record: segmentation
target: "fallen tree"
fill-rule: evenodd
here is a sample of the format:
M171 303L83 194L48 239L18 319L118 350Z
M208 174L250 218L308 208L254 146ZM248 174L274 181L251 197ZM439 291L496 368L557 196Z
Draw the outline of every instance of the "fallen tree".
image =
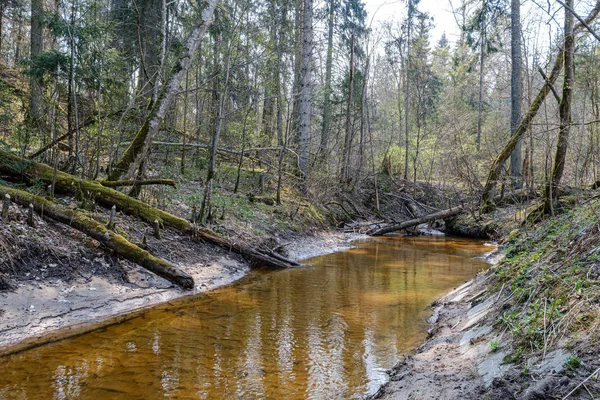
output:
M167 179L148 179L146 180L127 180L111 181L105 180L99 181L103 186L108 187L114 188L115 187L134 186L141 185L139 186L150 185L165 185L173 187L176 187L177 182L175 180Z
M251 264L256 266L260 265L277 268L284 268L303 265L294 261L285 259L271 251L254 249L232 242L220 236L208 229L199 227L182 218L153 207L137 199L109 187L103 186L103 181L98 181L82 179L61 171L56 171L55 190L59 192L70 194L92 194L95 200L110 207L115 206L122 211L140 218L151 225L157 220L161 226L171 228L196 238L219 246L227 250L240 254ZM47 184L52 184L54 176L54 169L48 165L28 160L0 149L0 172L4 173L28 182L43 182Z
M508 142L497 156L490 169L488 175L481 198L481 202L482 210L485 211L493 206L494 189L499 178L503 167L513 151L523 134L529 130L532 123L538 112L559 76L563 68L564 60L564 47L561 47L556 58L555 62L550 74L531 105L526 115L522 118L521 122ZM593 22L600 12L600 1L597 1L593 9L585 20L586 24ZM580 23L574 28L574 35L580 32L586 27Z
M373 229L367 233L371 236L381 236L385 234L405 229L425 223L434 221L436 220L449 218L463 212L463 206L457 206L457 207L444 210L421 217L414 219L398 223L393 223L383 227L375 229Z
M15 203L26 207L33 205L34 210L42 216L47 217L68 225L84 233L112 250L121 257L141 266L150 271L185 289L192 289L194 285L193 278L172 264L160 258L154 256L149 252L130 242L120 235L109 230L105 225L82 213L59 205L42 197L20 190L0 185L0 195L4 196L8 194Z

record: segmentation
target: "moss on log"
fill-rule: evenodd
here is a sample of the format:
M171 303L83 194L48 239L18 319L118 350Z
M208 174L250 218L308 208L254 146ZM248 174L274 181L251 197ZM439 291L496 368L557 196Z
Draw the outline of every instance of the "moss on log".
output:
M161 226L168 227L242 255L249 263L255 266L264 266L278 268L284 268L303 265L291 260L286 260L272 252L252 249L232 242L207 229L197 227L186 220L164 211L150 206L143 202L111 188L103 186L103 181L85 180L58 170L56 174L55 190L65 193L89 192L94 194L97 201L110 207L114 205L121 211L138 217L151 225L158 219ZM54 176L54 169L48 165L28 160L2 150L0 150L0 172L32 182L37 182L41 181L47 184L51 184Z
M471 213L462 213L445 221L445 232L453 235L473 238L490 239L497 238L503 230L501 224L488 216L481 216L475 219Z
M112 188L128 186L135 186L142 185L140 186L153 185L165 185L173 187L176 187L177 182L175 180L167 179L150 179L146 180L125 180L113 181L105 180L99 181L103 186Z
M457 206L457 207L441 211L418 218L406 221L399 223L393 223L378 229L371 230L371 231L367 233L371 236L381 236L385 234L405 229L422 224L423 223L434 221L440 219L446 219L454 216L463 212L463 206Z
M68 225L86 234L114 251L120 256L145 268L152 272L185 289L192 289L194 285L193 278L170 263L127 241L124 237L109 230L102 224L82 213L61 206L43 198L24 191L0 185L0 195L9 194L15 203L25 206L32 204L36 212L43 216L49 217L55 220Z

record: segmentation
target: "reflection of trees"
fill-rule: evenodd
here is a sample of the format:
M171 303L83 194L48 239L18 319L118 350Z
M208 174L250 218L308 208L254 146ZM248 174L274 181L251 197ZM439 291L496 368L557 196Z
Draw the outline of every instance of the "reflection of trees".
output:
M317 267L274 272L240 285L149 312L143 317L75 339L58 343L11 357L0 368L4 381L0 386L0 395L10 388L17 391L21 384L22 398L54 397L61 398L78 397L89 398L131 393L143 398L153 398L159 393L166 397L223 398L255 397L282 398L304 397L307 392L316 398L337 396L354 397L374 388L384 377L383 371L423 340L425 322L430 302L480 270L486 264L470 257L483 252L481 246L474 246L469 242L408 238L365 242L360 250L333 254L316 259Z

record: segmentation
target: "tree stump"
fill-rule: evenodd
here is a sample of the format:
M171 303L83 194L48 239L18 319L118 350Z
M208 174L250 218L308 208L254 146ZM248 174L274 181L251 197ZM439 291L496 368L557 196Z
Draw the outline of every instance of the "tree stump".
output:
M153 224L154 236L156 239L160 240L160 224L158 220L154 220Z
M107 228L111 230L114 230L115 226L116 207L116 206L117 205L113 205L111 209L110 214L109 220L107 224Z
M27 223L30 227L35 228L34 213L34 206L31 202L28 207L28 210Z
M7 219L8 217L8 213L9 211L11 198L9 194L5 194L3 202L2 212L1 215L3 219Z

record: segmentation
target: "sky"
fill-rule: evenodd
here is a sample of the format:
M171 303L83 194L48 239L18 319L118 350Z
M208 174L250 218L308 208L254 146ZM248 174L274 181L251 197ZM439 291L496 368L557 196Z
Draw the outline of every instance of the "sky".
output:
M449 40L453 42L456 35L458 34L459 30L452 12L451 1L455 2L455 6L459 4L459 0L421 0L417 8L423 12L428 12L434 19L434 28L431 33L431 44L436 43L445 31ZM398 0L363 0L366 6L368 17L367 24L373 19L373 27L377 26L378 22L389 20L394 20L401 21L406 14L406 2Z

